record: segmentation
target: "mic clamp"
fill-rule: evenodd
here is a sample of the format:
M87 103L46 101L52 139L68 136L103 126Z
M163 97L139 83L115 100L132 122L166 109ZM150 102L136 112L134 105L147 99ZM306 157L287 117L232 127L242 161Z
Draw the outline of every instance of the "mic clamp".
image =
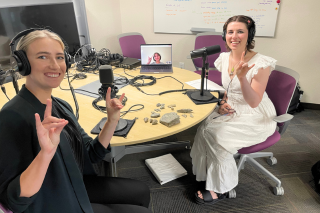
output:
M118 87L114 86L115 85L109 86L110 85L105 85L101 84L103 85L98 89L99 96L100 95L102 96L104 100L106 100L106 96L108 88L111 87L111 99L115 98L117 93L118 93L119 90Z

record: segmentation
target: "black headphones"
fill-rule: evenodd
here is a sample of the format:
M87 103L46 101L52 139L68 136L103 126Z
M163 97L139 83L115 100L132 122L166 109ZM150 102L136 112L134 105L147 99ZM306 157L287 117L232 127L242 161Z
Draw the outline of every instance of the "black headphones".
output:
M253 19L252 20L251 18L247 20L251 22L251 24L249 25L248 34L247 44L249 44L253 41L256 31L255 23ZM223 29L222 38L226 43L226 30L224 30Z
M160 56L160 61L161 59L161 55L157 52L155 52L153 56L153 60L156 61L154 58L154 55L157 54Z
M113 65L121 63L124 59L123 56L117 53L113 54L110 54L106 56L106 59L109 61L110 65Z
M25 51L21 50L14 50L15 42L20 38L34 31L41 30L47 30L51 32L53 32L51 30L40 28L30 28L19 33L12 39L9 45L11 50L11 55L10 62L13 69L17 68L19 72L22 76L26 76L30 74L31 72L31 67L26 54ZM68 70L71 66L71 57L68 53L65 48L64 52L65 58L66 68L66 72L68 72ZM61 39L66 47L67 47L67 45L65 41L58 35Z

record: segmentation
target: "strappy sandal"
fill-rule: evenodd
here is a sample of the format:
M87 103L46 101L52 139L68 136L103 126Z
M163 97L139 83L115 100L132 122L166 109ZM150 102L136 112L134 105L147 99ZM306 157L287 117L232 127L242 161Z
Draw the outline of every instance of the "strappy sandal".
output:
M195 200L197 204L202 205L206 204L211 205L212 205L222 200L228 196L228 193L220 194L221 193L216 193L218 197L217 199L213 199L211 195L210 191L206 190L200 190L201 194L202 192L203 199L202 199L199 197L197 191L195 194Z

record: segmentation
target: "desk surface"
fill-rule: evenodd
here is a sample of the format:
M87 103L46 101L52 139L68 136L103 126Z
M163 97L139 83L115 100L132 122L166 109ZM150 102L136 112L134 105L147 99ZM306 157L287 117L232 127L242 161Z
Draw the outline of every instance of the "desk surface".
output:
M213 110L217 103L199 105L195 105L186 95L179 92L170 93L159 96L154 96L146 95L129 85L120 90L118 94L124 93L128 99L126 105L122 110L128 110L133 104L143 104L145 109L135 112L131 112L122 117L125 119L131 119L138 118L126 138L114 136L111 141L111 146L117 146L130 145L154 140L175 134L187 129L197 124L206 118ZM185 108L189 108L193 109L193 119L188 113L186 118L180 116L180 123L172 127L167 127L159 123L156 125L144 122L144 118L147 117L150 119L151 112L158 108L156 105L158 103L165 104L165 109L160 111L161 116L166 113L173 112L167 105L176 104L174 112L179 109ZM92 137L97 137L89 133L92 129L106 114L100 112L92 107L93 98L76 93L77 98L80 110L79 122L83 129ZM171 78L158 79L156 84L152 86L141 87L142 90L150 94L157 94L160 92L168 90L180 90L183 86L178 82ZM172 76L184 83L192 80L199 79L201 76L193 72L178 68L174 68L173 74L155 74L154 77ZM64 91L57 88L53 90L53 96L66 100L75 109L74 102L70 91ZM81 80L75 80L71 83L75 89L99 79L99 75L87 74L88 78ZM11 82L5 84L8 96L11 98L15 95L14 89ZM7 101L5 96L0 90L0 109ZM139 75L139 70L126 70L127 73L134 76ZM61 88L69 88L66 78L61 84ZM115 69L114 74L120 74L126 76L122 69ZM19 88L25 81L25 79L19 79ZM105 106L105 101L100 101L97 105ZM191 89L193 88L185 83L184 88ZM211 93L214 95L217 97L217 93ZM160 117L156 119L159 122ZM127 78L133 78L129 76Z

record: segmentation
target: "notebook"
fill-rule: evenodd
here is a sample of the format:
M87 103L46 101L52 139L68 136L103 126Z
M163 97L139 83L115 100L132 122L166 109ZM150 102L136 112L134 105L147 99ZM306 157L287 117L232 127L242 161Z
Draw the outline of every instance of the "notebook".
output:
M147 166L148 167L159 182L162 185L166 183L181 177L187 175L187 172L179 162L170 154L167 154L162 156L145 160L145 162Z
M172 65L172 44L143 44L140 46L141 54L141 66L140 73L148 74L159 73L159 74L164 73L171 73L173 72Z

